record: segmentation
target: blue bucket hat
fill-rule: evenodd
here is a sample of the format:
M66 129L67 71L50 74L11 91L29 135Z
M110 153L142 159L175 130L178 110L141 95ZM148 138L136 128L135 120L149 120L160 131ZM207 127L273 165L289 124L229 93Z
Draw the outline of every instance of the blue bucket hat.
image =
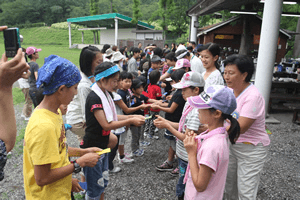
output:
M52 94L56 92L60 86L65 85L66 87L70 87L74 85L80 81L81 79L80 71L79 70L73 63L68 60L64 58L62 58L56 55L50 55L49 57L45 58L45 62L43 66L39 69L38 74L38 79L36 83L37 87L38 88L42 86L44 90L43 95L48 95Z

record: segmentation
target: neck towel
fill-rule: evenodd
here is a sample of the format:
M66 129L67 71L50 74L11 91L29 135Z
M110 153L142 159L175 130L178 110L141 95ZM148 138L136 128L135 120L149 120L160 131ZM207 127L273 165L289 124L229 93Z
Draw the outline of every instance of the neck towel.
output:
M195 137L195 139L197 142L197 156L202 144L202 140L204 140L218 134L223 134L225 138L226 137L228 136L228 132L227 134L226 129L225 127L220 127L216 129L213 129L215 130L209 132L209 130L206 131ZM190 165L188 164L185 175L184 180L184 184L187 182L188 176L190 169Z
M109 93L105 90L105 95L104 93L99 87L96 82L91 88L100 98L102 102L103 106L103 108L106 118L109 124L112 121L118 121L115 105L112 98Z
M192 106L188 105L185 110L184 110L180 119L178 131L181 132L182 132L185 120L189 112L190 112L194 109L193 108Z

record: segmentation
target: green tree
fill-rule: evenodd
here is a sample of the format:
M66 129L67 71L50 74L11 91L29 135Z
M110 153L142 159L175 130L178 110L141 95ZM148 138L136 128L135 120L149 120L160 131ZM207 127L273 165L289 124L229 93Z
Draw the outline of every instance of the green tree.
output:
M98 0L90 0L90 13L91 15L95 15L99 14L99 4Z
M131 23L136 24L138 23L138 21L142 16L142 14L139 7L141 2L139 1L141 0L133 0L132 13L132 18Z

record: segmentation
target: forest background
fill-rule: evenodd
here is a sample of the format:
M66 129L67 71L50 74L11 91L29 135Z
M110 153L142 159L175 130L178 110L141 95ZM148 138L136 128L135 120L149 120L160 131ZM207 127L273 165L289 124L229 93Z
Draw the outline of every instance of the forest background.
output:
M155 29L167 31L173 35L173 42L186 42L189 36L189 31L190 17L186 15L186 11L198 1L196 0L0 0L0 25L15 26L21 28L26 28L42 26L50 26L55 23L64 22L69 18L71 18L109 13L119 13L133 18L133 23L138 20L143 21L155 26ZM221 11L212 15L199 16L199 28L226 20L235 15L228 12L230 11ZM296 31L298 19L297 17L282 17L280 27L292 31ZM300 12L300 5L283 5L283 12ZM289 43L290 54L292 54L295 39L293 38ZM258 14L262 16L262 11Z

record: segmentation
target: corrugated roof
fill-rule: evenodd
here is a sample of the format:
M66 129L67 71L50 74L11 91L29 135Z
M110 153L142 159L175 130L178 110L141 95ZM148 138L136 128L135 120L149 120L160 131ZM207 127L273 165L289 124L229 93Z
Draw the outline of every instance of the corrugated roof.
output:
M85 25L89 27L104 27L111 28L115 25L114 24L112 20L117 19L119 19L123 21L124 22L123 24L120 20L119 23L119 27L122 28L122 26L127 27L135 27L135 25L131 23L132 18L129 17L118 13L111 13L107 14L90 16L79 17L75 18L71 18L67 19L67 22L75 23L78 24ZM144 22L138 21L138 26L149 29L154 29L154 26L152 26Z

